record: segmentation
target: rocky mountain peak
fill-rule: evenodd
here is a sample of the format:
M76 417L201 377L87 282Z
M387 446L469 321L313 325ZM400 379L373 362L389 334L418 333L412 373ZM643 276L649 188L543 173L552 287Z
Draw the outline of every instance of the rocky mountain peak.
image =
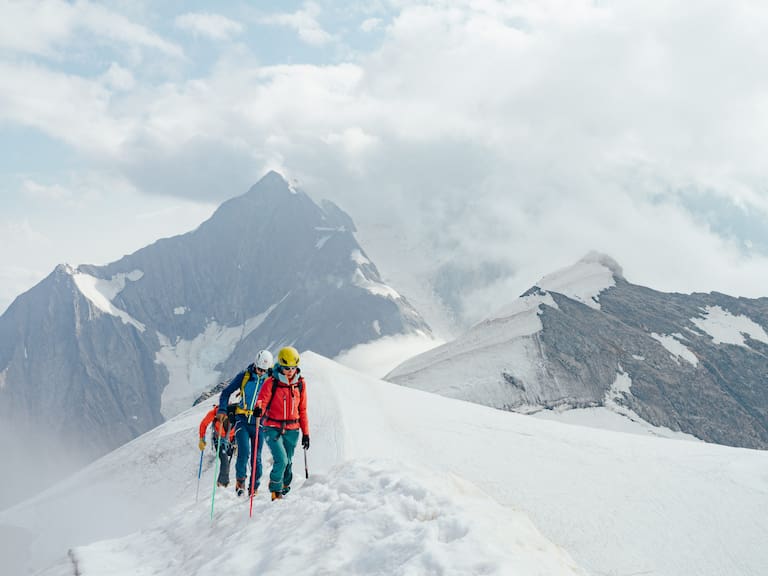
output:
M764 386L768 368L768 299L736 298L716 293L670 294L627 283L614 259L592 252L574 265L545 276L539 283L484 322L479 323L453 341L408 360L386 377L394 382L503 409L529 412L594 408L607 409L630 420L677 432L681 431L707 441L753 448L768 448L768 389ZM465 383L459 375L470 375Z
M261 348L275 351L286 343L331 357L356 346L381 337L429 331L429 327L404 297L383 282L375 266L354 237L355 226L349 216L329 201L318 204L275 172L269 172L246 193L224 202L207 221L191 232L160 240L105 266L59 264L48 278L20 297L0 319L0 369L4 370L4 395L0 400L0 418L44 419L52 431L66 431L68 439L99 452L121 444L189 406L201 391L236 374ZM41 406L40 397L52 400Z

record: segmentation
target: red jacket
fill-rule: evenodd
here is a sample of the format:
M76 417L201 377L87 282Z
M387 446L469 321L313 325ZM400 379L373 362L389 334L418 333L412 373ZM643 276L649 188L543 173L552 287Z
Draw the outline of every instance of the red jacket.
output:
M309 429L307 413L307 398L306 383L297 371L292 382L288 382L286 376L282 374L276 374L265 381L259 394L256 405L265 411L260 422L263 426L293 430L300 428L304 435L309 435Z
M205 416L201 422L199 429L199 435L201 439L205 438L206 429L214 419L218 410L218 406L216 404ZM218 419L214 424L214 428L219 437L226 435ZM234 439L234 426L230 426L228 437L228 439L231 443Z

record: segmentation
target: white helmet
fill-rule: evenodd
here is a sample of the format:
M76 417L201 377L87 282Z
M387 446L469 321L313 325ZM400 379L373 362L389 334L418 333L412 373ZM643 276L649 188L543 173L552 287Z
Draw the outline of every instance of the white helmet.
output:
M273 366L274 361L271 353L267 350L261 350L257 355L255 362L255 366L260 369L265 370Z

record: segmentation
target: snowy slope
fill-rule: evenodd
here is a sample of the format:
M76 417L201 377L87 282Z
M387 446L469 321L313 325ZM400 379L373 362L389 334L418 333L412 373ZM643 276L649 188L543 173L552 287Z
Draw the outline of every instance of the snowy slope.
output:
M351 460L311 479L296 495L274 504L261 497L254 503L254 519L248 517L248 501L228 492L219 499L213 523L207 505L183 507L151 528L121 539L104 541L74 550L69 560L43 572L47 576L71 576L74 563L82 576L131 576L139 574L162 574L170 576L237 574L281 575L396 574L527 574L568 575L583 574L563 550L547 541L524 514L504 508L471 485L454 478L441 478L434 473L393 462ZM233 545L217 547L223 540Z
M308 382L313 445L309 453L311 480L302 486L300 457L297 486L285 501L272 504L261 493L255 501L255 518L248 520L247 507L229 492L218 495L213 525L209 519L212 469L206 468L200 501L195 503L197 460L195 428L206 406L195 408L100 460L70 480L0 515L0 523L26 526L36 533L34 563L38 567L60 558L48 574L72 574L72 560L61 556L68 546L142 530L126 538L77 547L73 552L81 574L213 574L216 566L231 574L278 574L278 565L296 574L562 574L586 572L591 574L720 575L763 575L768 564L768 516L758 512L768 509L768 452L618 433L551 422L433 395L368 378L309 352L302 361ZM234 546L220 552L217 545L230 535Z

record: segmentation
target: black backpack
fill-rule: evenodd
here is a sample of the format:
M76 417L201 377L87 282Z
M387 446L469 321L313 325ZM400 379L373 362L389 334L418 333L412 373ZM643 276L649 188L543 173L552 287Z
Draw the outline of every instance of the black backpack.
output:
M225 432L228 435L230 427L234 424L236 414L235 410L239 405L236 403L230 403L227 407L227 419L223 425ZM211 436L214 440L217 434L215 425L211 425Z

